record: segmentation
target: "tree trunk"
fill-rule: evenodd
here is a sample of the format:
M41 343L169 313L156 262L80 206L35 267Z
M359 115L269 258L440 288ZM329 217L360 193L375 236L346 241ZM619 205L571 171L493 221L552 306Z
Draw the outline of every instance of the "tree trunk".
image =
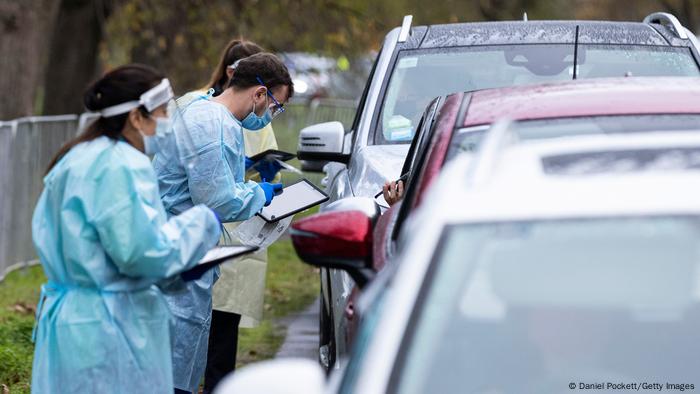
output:
M0 119L5 120L33 114L37 88L42 84L46 60L45 55L53 28L58 8L58 2L51 0L0 0L0 93Z
M81 0L61 0L49 52L49 66L46 70L44 88L44 104L43 113L48 115L53 114L78 113L84 111L83 94L85 87L97 76L99 45L103 36L103 24L108 15L108 9L103 5L105 1Z

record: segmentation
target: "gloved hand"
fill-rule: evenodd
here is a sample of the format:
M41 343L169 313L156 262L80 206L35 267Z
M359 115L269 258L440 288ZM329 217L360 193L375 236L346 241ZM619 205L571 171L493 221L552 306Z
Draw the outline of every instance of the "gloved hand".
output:
M283 189L283 185L280 183L274 183L262 182L258 184L263 190L265 195L266 201L265 206L269 206L275 195Z
M216 212L217 211L211 210L212 212L215 216L219 224L221 225L223 224L220 217L219 216Z
M264 160L259 161L254 167L259 173L263 181L269 181L273 180L282 167L276 160L272 161Z
M254 163L248 156L245 156L245 170L247 171Z

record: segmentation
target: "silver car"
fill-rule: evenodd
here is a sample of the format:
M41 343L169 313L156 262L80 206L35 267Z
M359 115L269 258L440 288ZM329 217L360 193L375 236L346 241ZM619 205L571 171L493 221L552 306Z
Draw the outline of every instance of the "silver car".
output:
M298 152L298 157L306 162L306 168L320 168L319 163L329 162L324 166L326 188L331 197L329 204L348 197L374 197L385 181L397 178L424 109L434 97L460 91L586 78L634 76L700 76L700 55L695 37L670 14L652 14L642 22L548 21L524 21L465 23L411 27L411 17L404 18L404 24L388 33L374 65L363 94L351 129L347 132L339 122L330 122L311 126L301 131ZM353 284L349 276L339 270L321 270L322 285L320 358L323 365L330 369L347 351L345 309Z

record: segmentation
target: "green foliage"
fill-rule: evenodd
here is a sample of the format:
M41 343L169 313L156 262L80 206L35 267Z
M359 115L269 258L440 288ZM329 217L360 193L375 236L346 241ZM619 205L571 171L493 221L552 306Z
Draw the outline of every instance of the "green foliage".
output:
M106 28L106 41L102 44L101 58L107 68L133 61L150 64L165 71L175 82L177 90L182 92L200 87L204 84L218 60L222 49L233 38L244 37L261 45L269 51L304 51L349 56L379 49L383 36L392 28L399 25L404 14L415 13L417 23L428 23L471 20L478 17L471 2L452 0L426 7L418 0L400 0L388 2L369 0L281 0L273 2L234 0L184 0L175 2L167 0L124 0L109 19Z
M269 262L267 277L264 319L260 326L253 329L241 329L239 344L240 365L273 357L281 345L284 338L284 329L275 322L279 319L302 310L319 295L318 270L300 262L294 251L290 240L283 239L271 246L268 251ZM30 392L31 369L33 353L33 345L31 338L34 322L35 306L38 300L41 284L47 281L40 266L36 266L25 270L19 270L12 273L0 284L0 393L2 385L6 385L12 393L26 393Z
M35 305L38 300L41 284L46 281L41 267L36 266L30 268L16 271L8 275L6 279L0 283L0 385L6 385L12 393L28 393L31 374L31 368L33 352L33 345L31 338L34 322Z
M176 91L183 92L201 87L205 84L225 45L233 38L244 37L257 43L272 52L302 51L349 57L379 49L385 34L391 29L401 24L402 17L407 14L414 14L414 25L493 20L521 19L524 11L532 19L613 19L639 20L651 11L671 10L677 13L681 20L694 27L700 7L692 4L693 0L635 0L635 7L629 7L625 2L605 0L443 0L426 4L425 0L282 0L265 2L258 0L121 0L107 21L105 39L101 47L101 60L107 68L130 62L142 62L163 70L175 83Z
M289 239L282 239L271 246L268 250L269 263L267 276L265 316L277 319L299 311L310 304L319 295L319 278L318 270L301 262L297 256Z
M238 361L239 366L253 362L274 357L284 338L284 329L274 323L279 319L302 310L310 304L319 294L319 277L318 270L301 262L294 251L290 240L282 239L268 248L268 265L264 312L264 319L258 327L251 329L241 329L239 338Z

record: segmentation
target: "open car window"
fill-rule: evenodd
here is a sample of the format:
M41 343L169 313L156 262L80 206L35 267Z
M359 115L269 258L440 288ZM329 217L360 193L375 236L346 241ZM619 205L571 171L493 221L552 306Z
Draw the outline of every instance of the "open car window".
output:
M419 132L414 139L411 147L413 151L405 160L402 170L402 176L407 174L407 179L405 183L403 201L399 209L397 219L392 230L391 240L397 239L403 224L410 212L413 206L413 201L417 195L417 185L428 156L430 146L434 136L434 123L439 113L439 110L444 101L444 97L438 97L428 106L421 122L421 127Z

